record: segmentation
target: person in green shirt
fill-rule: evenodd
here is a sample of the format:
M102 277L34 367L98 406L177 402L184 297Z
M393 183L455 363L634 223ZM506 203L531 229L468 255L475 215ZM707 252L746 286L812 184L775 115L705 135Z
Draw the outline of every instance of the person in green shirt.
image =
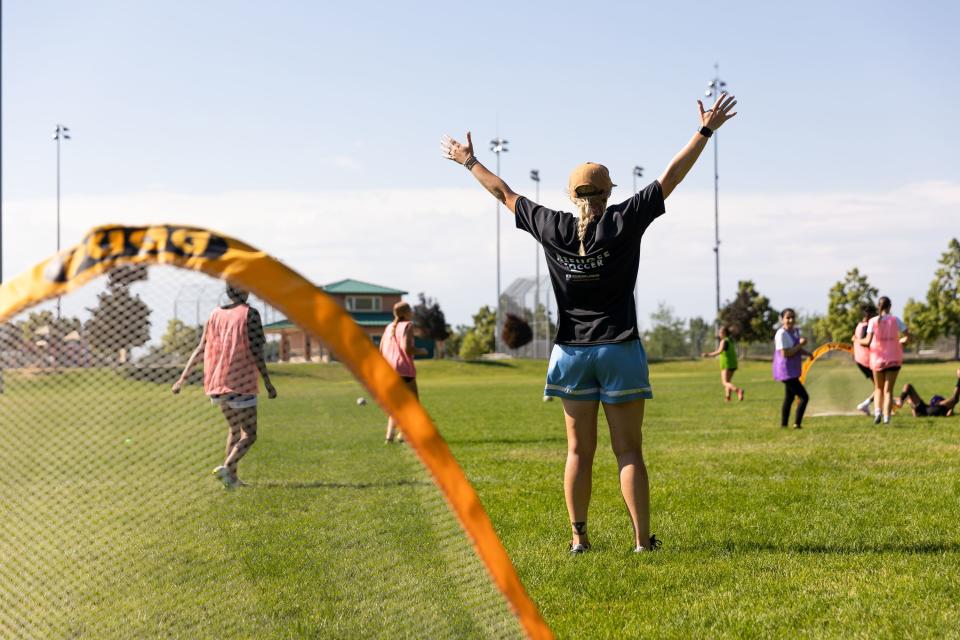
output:
M722 325L718 332L718 346L715 351L701 354L701 357L712 357L719 356L721 372L721 381L724 388L724 397L727 402L731 401L732 394L736 394L739 401L744 400L744 389L732 384L732 379L738 367L736 348L736 342L732 337L730 328Z

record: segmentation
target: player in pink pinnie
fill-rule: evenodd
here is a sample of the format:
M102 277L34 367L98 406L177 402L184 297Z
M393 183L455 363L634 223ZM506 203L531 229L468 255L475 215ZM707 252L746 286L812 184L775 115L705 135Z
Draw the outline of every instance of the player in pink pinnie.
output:
M204 391L213 403L219 406L228 424L228 435L224 462L213 470L213 474L229 489L244 485L237 475L238 463L257 440L257 417L258 373L262 378L270 399L276 398L277 392L270 380L264 357L265 338L259 313L247 304L248 292L229 285L226 290L228 303L214 310L208 319L198 345L172 389L174 394L178 394L194 366L202 356L204 365Z

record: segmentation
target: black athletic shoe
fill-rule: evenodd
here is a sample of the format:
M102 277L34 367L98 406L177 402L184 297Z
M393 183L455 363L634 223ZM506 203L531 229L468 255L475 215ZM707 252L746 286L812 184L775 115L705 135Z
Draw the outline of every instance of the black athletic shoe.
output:
M876 426L877 425L881 424L882 419L882 415L880 414L876 414L873 422Z
M651 535L649 541L647 548L639 544L634 550L635 553L638 553L650 551L655 551L660 549L662 545L661 541L657 539L655 535Z

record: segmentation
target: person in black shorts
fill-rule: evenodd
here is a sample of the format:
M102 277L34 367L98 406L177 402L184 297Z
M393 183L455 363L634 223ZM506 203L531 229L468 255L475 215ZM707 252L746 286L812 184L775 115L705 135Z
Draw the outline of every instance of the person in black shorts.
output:
M609 427L611 442L617 462L620 488L633 528L633 551L642 552L656 549L659 543L650 533L649 483L642 451L641 431L646 400L653 398L646 358L638 330L634 286L637 281L642 236L651 223L665 212L664 202L692 168L714 131L733 115L734 97L723 94L710 111L698 102L700 127L659 178L626 200L607 206L614 184L605 165L589 162L577 166L568 179L568 194L579 215L545 207L518 194L474 157L471 135L467 132L465 145L448 137L440 143L443 156L461 165L514 215L517 228L531 234L543 247L558 308L557 334L547 373L544 395L562 399L567 440L567 456L564 474L564 493L572 530L569 553L580 554L590 548L587 527L587 514L591 496L593 459L597 446L598 416L601 404Z
M873 384L873 373L869 365L869 348L862 345L861 340L867 337L867 329L870 319L878 314L876 306L869 302L861 306L861 320L856 327L852 339L854 360L859 370ZM870 395L856 406L859 411L869 416L870 412L869 408L875 394L871 391Z
M948 417L954 415L954 410L960 400L960 369L957 369L957 382L951 397L947 398L934 394L929 403L925 403L913 385L909 383L905 385L901 394L895 403L901 408L906 400L910 404L914 417Z

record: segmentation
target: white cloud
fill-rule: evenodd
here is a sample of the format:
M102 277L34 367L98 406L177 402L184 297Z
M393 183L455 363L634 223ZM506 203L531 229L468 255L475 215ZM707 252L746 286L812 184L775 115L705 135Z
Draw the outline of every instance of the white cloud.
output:
M101 224L187 223L216 229L262 248L320 284L351 277L437 297L452 323L465 323L480 305L495 303L495 201L478 187L471 189L401 189L304 193L251 191L204 195L181 194L152 190L144 193L66 198L62 204L64 246L77 242L88 228ZM738 279L752 279L775 305L824 310L829 287L849 269L857 265L899 308L908 296L922 297L948 237L960 235L960 183L931 182L903 185L882 193L721 193L720 209L722 294L731 297ZM684 316L712 314L714 303L713 192L689 193L680 189L667 201L668 214L653 224L644 236L639 290L641 323L662 299ZM53 253L55 245L55 203L47 199L8 202L5 207L4 275L9 278ZM502 289L516 277L533 275L535 245L530 237L516 229L501 207ZM567 209L562 193L544 193L545 205Z

